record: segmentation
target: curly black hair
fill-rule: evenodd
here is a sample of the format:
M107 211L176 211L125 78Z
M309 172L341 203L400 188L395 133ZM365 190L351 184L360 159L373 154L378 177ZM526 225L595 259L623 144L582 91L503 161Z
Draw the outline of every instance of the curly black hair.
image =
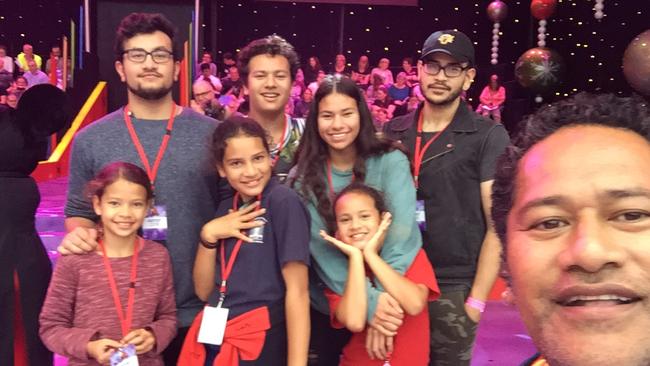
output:
M626 97L618 97L612 94L594 94L583 92L570 98L543 107L522 121L522 127L518 134L512 139L512 143L500 157L497 162L492 192L492 206L491 213L495 228L503 246L502 257L505 263L507 248L507 217L514 201L515 181L518 170L518 163L532 147L563 127L582 125L597 125L620 129L629 130L642 136L650 141L650 115L648 102L638 96Z
M172 51L174 60L178 60L179 54L178 47L174 40L176 29L172 23L163 15L159 13L132 13L122 19L117 29L114 46L115 57L117 61L122 61L124 52L124 42L140 34L151 34L157 31L165 33L172 40Z
M300 62L299 57L293 46L283 38L275 34L262 38L253 40L238 53L238 68L244 83L247 83L249 71L249 63L252 58L259 55L267 55L274 56L279 55L285 57L289 64L290 68L291 82L295 80L296 74L300 66Z

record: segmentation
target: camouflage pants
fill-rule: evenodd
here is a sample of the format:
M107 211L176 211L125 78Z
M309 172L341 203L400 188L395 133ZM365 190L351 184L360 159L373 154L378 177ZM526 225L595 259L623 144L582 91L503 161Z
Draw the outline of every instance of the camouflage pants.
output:
M477 326L466 314L464 307L464 303L470 289L447 291L443 289L439 300L429 303L430 331L430 359L429 366L469 366L470 364Z

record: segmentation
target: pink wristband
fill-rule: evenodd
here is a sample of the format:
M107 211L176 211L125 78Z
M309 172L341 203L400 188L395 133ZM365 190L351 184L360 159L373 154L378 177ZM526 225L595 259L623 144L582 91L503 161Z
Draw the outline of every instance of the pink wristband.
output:
M485 302L472 297L468 297L465 302L465 304L477 310L481 313L485 312L486 304Z

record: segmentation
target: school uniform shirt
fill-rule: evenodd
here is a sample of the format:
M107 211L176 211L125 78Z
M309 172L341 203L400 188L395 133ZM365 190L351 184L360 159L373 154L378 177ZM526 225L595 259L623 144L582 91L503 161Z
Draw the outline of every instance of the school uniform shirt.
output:
M264 221L263 243L242 243L241 247L227 282L227 290L223 307L229 309L229 319L256 308L274 304L284 299L286 289L281 270L286 263L296 261L309 265L310 216L297 194L288 187L280 184L274 178L269 181L262 194L261 206L266 209L266 213L257 218ZM223 200L217 213L217 217L227 214L229 209L233 209L232 200ZM225 256L227 262L237 241L235 237L225 240ZM222 279L220 256L217 252L216 277L215 282L217 294Z
M57 263L40 316L40 336L46 346L55 353L68 357L68 366L100 366L94 359L88 359L86 348L88 342L104 338L112 339L118 341L123 338L120 322L113 298L102 256L94 252L84 255L71 255L61 257ZM131 329L151 327L157 342L152 350L138 357L140 366L164 366L161 354L175 336L177 324L172 272L169 254L163 245L150 241L145 241L138 255L137 275L134 300L133 317ZM123 308L126 309L130 280L132 256L117 258L109 258Z
M403 323L394 339L394 349L390 359L391 366L410 366L427 365L429 360L429 315L426 306L417 316L405 315ZM435 277L433 269L424 251L420 250L413 262L404 275L408 279L417 284L424 284L429 290L428 301L434 301L441 295ZM367 329L362 332L355 333L343 350L343 354L339 366L384 366L384 360L371 360L365 348ZM335 313L343 296L326 289L326 294L329 302L332 326L336 328L344 328L343 324L336 320Z

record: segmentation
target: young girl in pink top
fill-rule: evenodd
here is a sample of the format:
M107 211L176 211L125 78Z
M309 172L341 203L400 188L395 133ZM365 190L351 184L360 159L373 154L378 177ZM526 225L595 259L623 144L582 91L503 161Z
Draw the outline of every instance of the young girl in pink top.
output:
M147 175L141 168L129 163L115 162L104 167L89 185L89 189L94 209L100 220L101 235L97 252L86 255L72 255L59 258L40 317L40 335L44 343L51 351L69 357L68 366L107 364L112 354L122 347L130 344L134 346L140 366L152 366L163 365L161 354L176 333L176 312L170 259L166 249L160 244L142 239L137 234L149 211L153 198L153 192Z

